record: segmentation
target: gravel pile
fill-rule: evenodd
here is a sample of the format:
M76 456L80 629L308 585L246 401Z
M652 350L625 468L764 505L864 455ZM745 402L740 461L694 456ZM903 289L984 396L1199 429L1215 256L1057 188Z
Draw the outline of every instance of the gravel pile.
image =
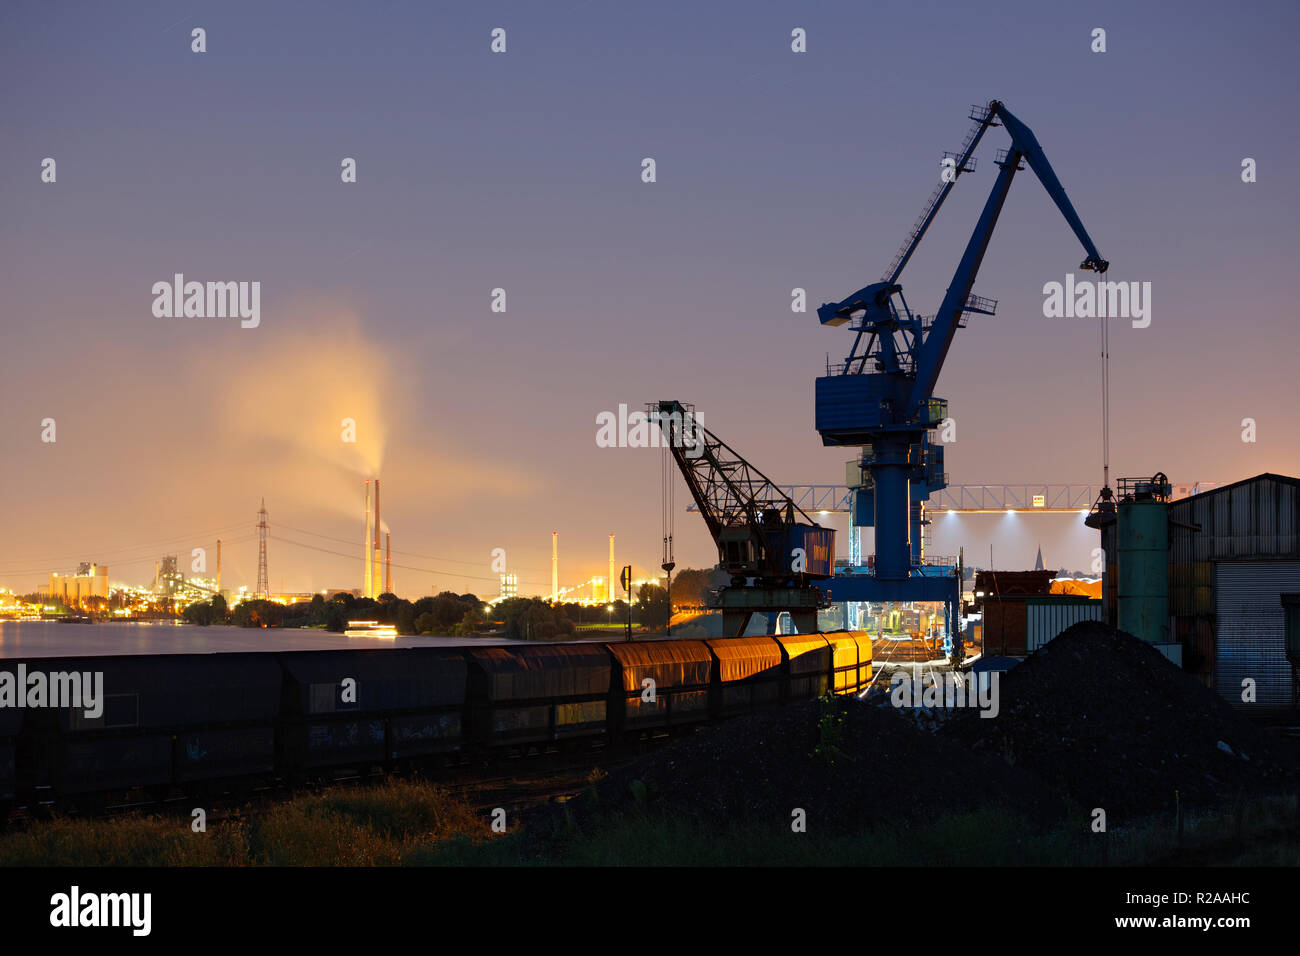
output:
M852 698L801 703L711 726L665 745L603 779L589 796L571 800L563 814L576 823L589 813L649 811L714 825L738 822L788 827L794 807L806 810L808 827L843 833L934 820L950 812L989 808L1014 813L1036 829L1063 821L1066 814L1104 808L1111 826L1174 809L1176 789L1182 807L1229 806L1239 797L1294 791L1300 781L1300 745L1243 717L1147 644L1105 625L1089 622L1075 625L998 680L998 716L982 719L974 708L951 711L943 721L919 720L913 711L893 708L883 694L870 704Z
M1035 825L1049 826L1064 811L1064 803L1027 772L918 728L914 722L891 709L879 709L851 698L829 705L815 700L729 721L668 744L600 782L595 805L603 809L656 811L713 824L744 820L789 826L793 808L805 809L809 826L844 832L938 817L950 812L991 806L1011 810Z
M1096 622L1082 622L1071 627L1000 678L1000 713L995 719L980 719L972 712L963 712L939 729L938 736L1031 772L1054 790L1086 808L1102 807L1112 820L1174 810L1176 790L1182 806L1227 806L1238 797L1293 790L1300 779L1300 752L1294 742L1252 722L1149 645L1121 631Z

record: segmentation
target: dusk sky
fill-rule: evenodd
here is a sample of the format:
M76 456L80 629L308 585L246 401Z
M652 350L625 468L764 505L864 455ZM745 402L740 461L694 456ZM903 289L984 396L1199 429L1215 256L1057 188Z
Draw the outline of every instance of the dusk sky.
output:
M1151 283L1151 326L1111 321L1111 476L1166 474L1175 482L1232 481L1268 471L1298 476L1296 252L1300 207L1296 4L1030 3L6 3L0 11L0 266L2 280L0 586L30 589L83 560L107 563L113 582L148 583L158 556L225 545L225 587L253 584L257 563L254 523L263 496L270 514L272 590L360 587L364 478L380 475L397 592L408 597L445 589L496 594L491 551L503 547L525 594L549 591L551 531L560 531L562 585L605 574L608 533L640 577L660 562L660 451L597 447L596 415L664 398L696 403L706 425L778 482L843 484L848 449L825 448L813 426L813 380L849 351L851 332L819 326L814 309L877 280L937 181L941 154L961 144L970 105L999 98L1034 131L1116 280ZM958 332L937 387L958 427L946 461L952 483L1101 481L1099 321L1043 317L1043 285L1078 272L1083 250L1030 170L1017 176L974 290L1001 303ZM1031 567L1040 540L1049 567L1087 568L1097 537L1076 517L940 517L932 550L984 564L992 540L1000 568ZM1010 139L991 129L901 281L910 306L928 315L936 310L996 174L992 155ZM238 318L156 318L151 287L178 272L188 280L261 282L260 326L242 329ZM710 566L717 554L678 483L677 566ZM807 289L808 312L791 312L792 288ZM341 441L341 419L356 419L358 442ZM807 30L807 53L791 52L793 28ZM489 51L495 27L507 30L507 52ZM191 52L192 28L206 29L206 53ZM357 182L340 181L343 158L356 159ZM507 312L491 312L492 289L506 289ZM655 159L657 182L641 182L642 158ZM1257 182L1242 182L1243 159L1256 160ZM1096 27L1106 29L1106 52L1090 51ZM56 160L56 182L41 181L44 158ZM1242 442L1244 418L1256 420L1257 441ZM45 418L56 420L56 441L41 441ZM847 520L833 519L845 555Z

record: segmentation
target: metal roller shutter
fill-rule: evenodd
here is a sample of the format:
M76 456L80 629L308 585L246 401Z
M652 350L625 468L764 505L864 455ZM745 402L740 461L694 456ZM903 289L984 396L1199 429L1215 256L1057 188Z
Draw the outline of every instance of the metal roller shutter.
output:
M1284 614L1280 594L1300 592L1300 561L1219 562L1215 569L1217 646L1215 664L1215 689L1227 702L1244 709L1277 711L1291 708L1293 699L1292 671L1285 654ZM1256 704L1246 704L1241 701L1242 681L1251 677L1256 683Z

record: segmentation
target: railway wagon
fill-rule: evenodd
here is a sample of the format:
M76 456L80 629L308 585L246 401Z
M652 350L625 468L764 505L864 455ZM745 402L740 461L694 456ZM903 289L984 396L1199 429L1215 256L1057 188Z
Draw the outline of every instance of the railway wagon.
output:
M479 648L469 651L473 739L485 747L552 743L605 734L614 658L603 644L571 643Z
M709 693L715 659L704 641L665 640L652 642L614 643L606 645L614 659L610 690L612 710L610 723L614 733L621 734L683 726L710 720Z
M714 717L720 719L774 706L780 703L785 696L782 688L787 678L782 669L782 653L780 645L772 637L742 637L709 640L705 642L714 657L711 710Z
M460 750L466 744L465 717L469 668L462 652L454 649L408 648L401 649L286 652L278 655L283 672L283 698L279 745L280 768L295 780L304 773L319 774L346 768L366 774L373 765L385 766Z
M6 806L14 799L16 792L16 752L17 742L22 730L23 720L23 710L16 707L16 697L14 701L0 705L0 807ZM0 674L6 675L1 680L8 682L14 693L18 694L16 666L4 663L0 668Z
M63 658L24 662L29 673L38 671L49 676L79 674L85 705L88 691L100 684L98 705L29 710L25 717L24 746L18 750L19 775L64 797L144 787L159 795L174 786L193 785L202 781L265 775L275 770L274 729L280 706L280 667L270 654L242 654L138 655L75 659Z
M832 661L832 648L823 635L817 634L780 635L774 638L781 651L786 679L784 685L784 699L792 701L805 700L820 697L826 693L831 683Z
M826 633L822 635L830 646L832 658L832 668L830 688L835 695L857 694L866 689L870 683L872 672L872 644L866 632L855 632L842 631Z

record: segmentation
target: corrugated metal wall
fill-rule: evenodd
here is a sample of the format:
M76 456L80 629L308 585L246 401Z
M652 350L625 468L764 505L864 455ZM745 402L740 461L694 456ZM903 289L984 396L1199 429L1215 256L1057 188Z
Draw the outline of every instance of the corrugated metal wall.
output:
M1026 649L1031 653L1050 641L1071 625L1084 620L1101 621L1103 608L1101 600L1070 602L1054 601L1041 603L1030 600L1026 605L1027 618Z
M1244 710L1288 710L1293 704L1293 682L1291 666L1285 655L1284 615L1280 594L1300 592L1300 560L1220 562L1216 567L1215 582L1217 605L1216 621L1217 641L1214 678L1216 691L1230 703ZM1246 704L1241 701L1242 680L1252 677L1256 684L1256 704Z
M1172 521L1202 526L1199 533L1176 527L1171 532L1171 563L1277 556L1300 556L1300 530L1297 526L1297 516L1300 511L1300 483L1269 476L1226 487L1171 503L1169 512Z
M1172 634L1183 644L1185 668L1209 681L1217 656L1217 622L1220 616L1216 607L1215 562L1263 559L1300 558L1300 482L1278 476L1264 476L1232 486L1227 486L1170 504L1169 596ZM1198 524L1200 532L1185 526ZM1240 700L1239 690L1230 699Z

